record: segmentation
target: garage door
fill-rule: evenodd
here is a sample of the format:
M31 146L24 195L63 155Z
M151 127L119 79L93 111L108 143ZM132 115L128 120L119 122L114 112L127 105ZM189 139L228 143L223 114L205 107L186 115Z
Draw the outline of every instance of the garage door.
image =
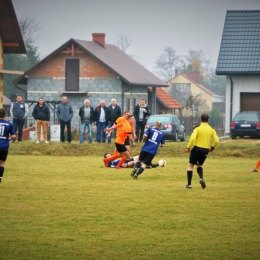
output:
M260 94L259 92L257 93L240 93L241 107L241 111L260 111Z

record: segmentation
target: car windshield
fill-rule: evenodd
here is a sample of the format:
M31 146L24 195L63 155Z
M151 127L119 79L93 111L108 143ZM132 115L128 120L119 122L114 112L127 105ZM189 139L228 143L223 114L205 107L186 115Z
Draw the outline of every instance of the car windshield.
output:
M237 114L234 119L234 121L258 121L258 117L256 113L249 113L243 114L245 113L239 113L241 114Z
M168 123L171 122L170 116L153 116L149 117L149 118L147 123L149 124L153 124L157 121L159 121L164 124L164 123Z

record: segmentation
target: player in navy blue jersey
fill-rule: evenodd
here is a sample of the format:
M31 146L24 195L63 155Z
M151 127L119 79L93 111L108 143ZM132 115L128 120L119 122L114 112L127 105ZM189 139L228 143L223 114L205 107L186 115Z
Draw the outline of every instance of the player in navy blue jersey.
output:
M142 141L146 143L142 147L138 162L135 163L134 169L131 173L131 176L135 179L144 171L147 166L150 166L154 157L157 153L159 145L164 146L165 144L164 134L160 131L162 124L159 120L155 124L154 128L149 128L145 133L143 136L143 140Z
M9 143L10 141L15 139L16 137L15 132L11 123L3 119L6 117L6 110L4 109L0 109L0 183L1 183L4 172L4 168L5 162L7 158L9 146Z

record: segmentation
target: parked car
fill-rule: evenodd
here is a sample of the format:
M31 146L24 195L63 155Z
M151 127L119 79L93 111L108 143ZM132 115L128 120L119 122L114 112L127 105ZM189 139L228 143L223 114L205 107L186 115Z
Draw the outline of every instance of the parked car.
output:
M160 121L162 123L162 127L161 130L165 137L165 140L169 140L178 141L179 138L181 142L182 141L185 141L186 137L185 127L184 127L183 123L181 123L177 116L168 114L163 115L159 114L161 115L152 115L148 118L146 126L146 129L150 128L148 127L153 127L156 121Z
M230 134L232 139L236 139L237 136L244 137L244 136L255 137L260 137L260 112L254 111L245 111L241 112L238 112L231 123L231 129Z

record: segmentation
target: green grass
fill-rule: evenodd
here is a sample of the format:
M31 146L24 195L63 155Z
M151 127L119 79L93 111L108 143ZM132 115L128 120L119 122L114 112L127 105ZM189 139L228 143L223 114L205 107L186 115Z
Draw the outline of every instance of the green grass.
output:
M120 170L103 168L101 156L77 154L78 144L66 145L54 144L47 147L40 143L39 155L46 149L56 146L56 151L72 149L68 156L28 156L13 155L20 144L13 144L7 162L3 181L0 186L0 200L1 210L0 233L1 240L0 253L0 260L21 259L216 259L259 259L260 253L260 209L259 205L260 193L259 187L260 177L259 173L251 173L250 170L255 164L257 157L251 158L222 157L221 155L211 154L205 163L204 170L207 189L201 189L196 172L194 170L193 190L185 190L188 155L183 153L180 144L185 148L185 143L171 143L172 154L165 150L161 150L155 161L163 157L167 160L167 167L147 170L134 181L130 176L131 169ZM109 145L92 145L92 152L103 154ZM36 146L24 143L19 149L27 152L27 146ZM252 151L259 145L251 144ZM91 147L84 145L82 151Z

